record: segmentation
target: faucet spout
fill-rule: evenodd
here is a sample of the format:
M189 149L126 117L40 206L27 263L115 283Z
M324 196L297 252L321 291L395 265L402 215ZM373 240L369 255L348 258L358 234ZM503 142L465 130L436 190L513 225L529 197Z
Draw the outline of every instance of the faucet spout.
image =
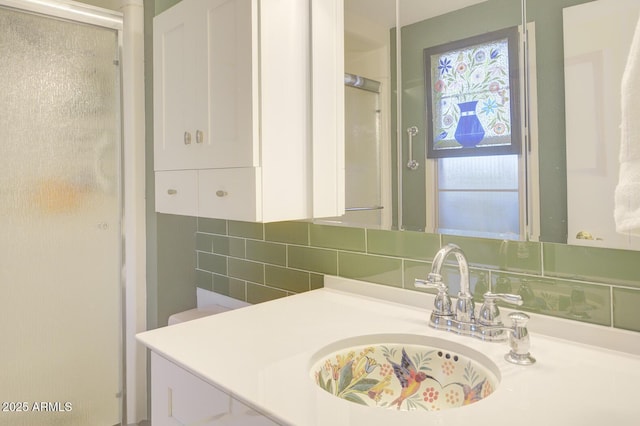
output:
M474 312L475 308L472 296L470 291L469 270L467 260L461 248L454 244L447 244L438 251L434 258L431 271L428 277L428 281L433 282L437 282L442 280L441 271L447 257L451 254L455 255L459 267L460 277L460 290L456 304L455 318L460 322L460 328L466 328L475 321L475 316Z
M460 280L461 294L471 296L470 292L469 271L467 259L460 247L455 244L450 243L441 248L436 254L433 261L431 271L427 278L430 280L441 280L441 271L445 261L448 256L453 253L456 257L459 268L460 276Z

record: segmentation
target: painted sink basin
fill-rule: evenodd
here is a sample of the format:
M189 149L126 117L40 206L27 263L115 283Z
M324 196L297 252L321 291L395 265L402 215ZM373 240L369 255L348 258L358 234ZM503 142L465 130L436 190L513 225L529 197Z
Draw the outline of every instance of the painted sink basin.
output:
M442 339L413 335L402 335L392 334L363 336L336 342L322 349L312 357L311 377L319 387L337 397L355 403L373 407L402 410L420 410L435 411L455 408L479 402L490 396L498 386L500 374L496 365L483 354L465 346Z

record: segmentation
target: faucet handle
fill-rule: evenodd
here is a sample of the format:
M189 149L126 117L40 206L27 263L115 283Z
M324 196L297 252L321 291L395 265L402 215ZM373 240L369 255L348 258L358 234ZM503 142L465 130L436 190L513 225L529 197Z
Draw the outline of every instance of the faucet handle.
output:
M437 274L429 274L428 279L427 280L415 279L414 284L416 288L431 289L437 289L438 292L434 301L434 309L433 313L437 316L453 316L451 297L448 294L448 289L447 287Z
M436 289L440 291L447 291L447 287L441 279L440 275L434 274L429 274L428 278L427 280L417 279L414 280L414 285L416 288L431 289ZM436 275L438 276L431 276Z
M492 326L501 326L502 322L500 318L500 311L495 301L500 300L512 304L518 305L519 306L523 304L523 300L521 296L512 294L487 292L483 295L484 299L484 302L479 311L478 316L478 322L483 325Z
M531 365L537 361L531 356L529 351L530 347L530 340L528 331L526 325L530 318L528 315L522 312L514 312L509 315L509 317L512 321L512 327L509 334L509 344L511 349L510 352L505 355L505 359L509 362L520 365Z

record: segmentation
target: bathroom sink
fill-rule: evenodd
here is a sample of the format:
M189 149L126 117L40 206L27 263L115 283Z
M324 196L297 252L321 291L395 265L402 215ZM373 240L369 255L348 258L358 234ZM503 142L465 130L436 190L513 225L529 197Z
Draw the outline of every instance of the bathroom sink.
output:
M311 377L319 387L337 397L355 403L373 407L402 410L420 410L435 411L460 407L481 401L491 395L499 384L500 373L497 366L486 356L466 346L442 339L408 334L387 334L360 336L332 343L319 351L312 357Z

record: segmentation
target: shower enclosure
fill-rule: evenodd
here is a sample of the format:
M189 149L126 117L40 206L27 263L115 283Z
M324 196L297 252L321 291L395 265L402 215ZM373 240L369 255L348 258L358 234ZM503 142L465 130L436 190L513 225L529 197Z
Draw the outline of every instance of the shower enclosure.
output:
M36 1L0 0L0 169L0 421L0 425L113 425L121 423L123 404L123 333L122 326L123 262L121 158L120 72L121 21L117 15L99 17L99 10L86 9L82 15L70 12L74 5L62 1L58 16L45 16Z
M386 198L383 192L385 167L383 139L384 129L382 114L381 83L372 79L352 74L345 74L345 191L346 213L340 217L317 220L318 223L327 223L351 226L364 226L370 228L385 228L390 220L390 209L385 210Z

